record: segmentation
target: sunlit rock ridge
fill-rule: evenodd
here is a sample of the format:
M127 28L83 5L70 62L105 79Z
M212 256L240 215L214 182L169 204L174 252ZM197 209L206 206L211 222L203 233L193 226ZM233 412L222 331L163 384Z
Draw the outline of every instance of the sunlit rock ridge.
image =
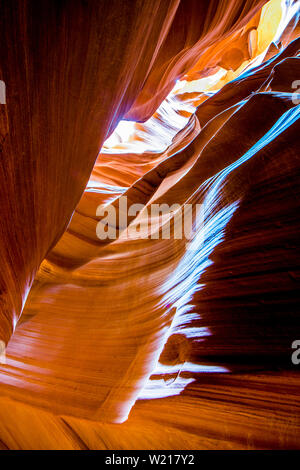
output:
M71 0L62 1L0 0L0 83L5 84L5 99L0 105L0 349L0 449L300 449L300 366L294 346L300 340L299 301L300 158L299 151L300 114L299 1L287 0ZM200 218L193 210L189 234L176 236L178 217L186 207L200 208ZM154 205L177 208L166 217L154 216ZM125 199L130 208L124 226L120 207ZM104 212L117 214L116 224L105 224ZM103 226L114 232L114 237L99 238ZM167 223L171 232L164 236Z

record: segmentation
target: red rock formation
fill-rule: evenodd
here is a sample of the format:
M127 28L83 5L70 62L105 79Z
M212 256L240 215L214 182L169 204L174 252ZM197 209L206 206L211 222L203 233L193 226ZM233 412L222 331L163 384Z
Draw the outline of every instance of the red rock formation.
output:
M6 364L0 365L0 447L11 448L299 448L299 376L291 361L291 344L297 337L299 258L298 246L299 216L298 98L291 83L298 79L300 40L295 38L297 11L291 1L283 32L277 28L284 24L280 1L248 1L233 2L203 1L77 1L67 2L2 2L0 77L7 85L7 105L1 105L1 221L1 291L0 338L7 344ZM147 210L154 204L202 204L203 219L194 221L192 240L162 237L163 220L152 219L158 238L140 238ZM98 205L118 208L120 199L126 195L128 204L143 204L145 209L129 218L129 229L139 228L139 235L129 238L126 226L116 225L116 240L98 240ZM144 121L152 116L148 122L133 125L129 140L112 133L122 118ZM181 85L168 96L178 78L187 80ZM30 416L32 433L26 433Z

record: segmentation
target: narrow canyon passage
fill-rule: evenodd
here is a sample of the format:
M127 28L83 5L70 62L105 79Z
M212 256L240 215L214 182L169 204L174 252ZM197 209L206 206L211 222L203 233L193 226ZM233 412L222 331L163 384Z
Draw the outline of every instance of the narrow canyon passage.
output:
M300 45L299 30L300 1L289 0L202 1L198 0L112 0L23 1L0 1L0 79L5 85L5 102L0 105L0 185L0 340L4 350L0 364L0 449L295 449L300 447L300 389L299 264L299 189Z

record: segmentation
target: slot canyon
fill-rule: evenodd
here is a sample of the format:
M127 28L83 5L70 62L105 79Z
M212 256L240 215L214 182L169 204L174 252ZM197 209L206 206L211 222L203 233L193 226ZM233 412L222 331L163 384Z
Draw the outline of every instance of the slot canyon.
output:
M217 450L300 449L300 254L299 250L300 214L300 0L0 0L0 450L99 450L182 449Z

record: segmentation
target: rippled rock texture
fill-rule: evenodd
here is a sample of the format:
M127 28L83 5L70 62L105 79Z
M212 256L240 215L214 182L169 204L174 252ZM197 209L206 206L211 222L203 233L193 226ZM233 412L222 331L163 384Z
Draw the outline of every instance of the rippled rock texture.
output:
M0 176L0 341L6 348L6 358L0 366L0 449L267 449L300 448L300 366L292 358L294 341L300 340L299 303L299 199L300 45L298 21L299 3L291 1L140 0L4 1L0 1L0 79L6 84L6 104L0 104L1 145ZM151 213L153 204L177 205L177 213L188 204L201 208L201 217L194 217L189 236L164 235L166 220ZM124 225L116 223L114 239L98 239L104 220L99 208L121 212L120 203L126 196L129 207L138 204ZM171 212L168 222L175 229L177 215ZM149 218L156 237L149 236Z

